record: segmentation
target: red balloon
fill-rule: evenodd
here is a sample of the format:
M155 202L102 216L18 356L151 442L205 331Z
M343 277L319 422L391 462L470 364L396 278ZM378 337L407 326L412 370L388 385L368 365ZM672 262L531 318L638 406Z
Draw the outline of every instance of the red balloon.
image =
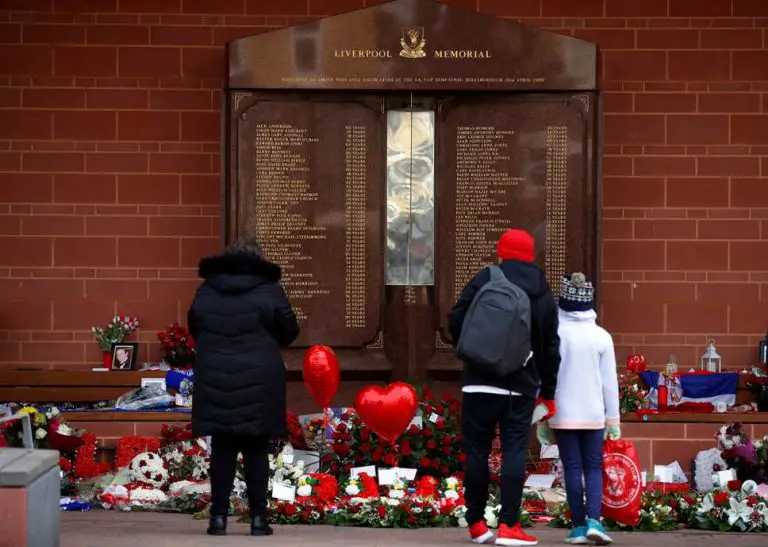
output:
M399 382L395 382L387 387L369 386L362 389L357 395L354 407L357 413L368 428L386 440L393 442L405 431L415 416L418 405L418 397L415 388L411 385Z
M316 402L323 408L328 408L336 394L340 383L340 368L338 360L334 352L330 347L323 345L316 345L309 348L305 354L303 364L303 379L310 393Z

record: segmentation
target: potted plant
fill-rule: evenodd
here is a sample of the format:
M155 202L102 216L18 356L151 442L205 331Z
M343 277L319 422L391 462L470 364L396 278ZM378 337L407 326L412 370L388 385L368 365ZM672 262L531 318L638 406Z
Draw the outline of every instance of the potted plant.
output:
M189 330L175 322L164 331L156 333L159 340L163 351L163 359L170 367L178 369L191 369L194 365L196 350L195 342Z
M114 316L105 328L95 326L90 329L94 335L103 353L104 368L111 368L112 358L111 350L114 343L122 343L128 335L139 327L139 321L137 317L118 316Z

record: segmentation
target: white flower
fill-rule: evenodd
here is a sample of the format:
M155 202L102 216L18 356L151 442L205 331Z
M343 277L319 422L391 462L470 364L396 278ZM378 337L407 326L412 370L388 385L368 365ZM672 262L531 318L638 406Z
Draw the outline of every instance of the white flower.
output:
M458 486L459 482L455 477L450 477L444 482L446 482L446 486L449 488L454 488Z
M389 493L389 497L393 499L401 499L405 496L405 492L403 490L395 489L391 489Z
M448 499L455 500L460 498L459 493L455 490L449 490L444 493L444 497Z
M460 528L466 528L468 527L468 523L466 519L467 518L462 517L458 519L457 523Z
M310 496L312 493L312 489L311 485L305 484L298 487L297 492L297 496L304 497Z
M38 440L41 440L47 436L47 432L46 430L42 428L38 428L36 431L35 436Z
M739 527L744 530L749 523L752 511L752 510L748 505L746 500L739 501L732 496L729 501L729 508L724 509L728 517L728 522L731 527L738 523Z
M734 441L730 439L723 439L722 438L721 443L724 449L732 449L734 445Z
M707 493L702 499L698 509L697 510L698 515L706 515L710 513L716 507L714 503L713 496L711 493Z
M346 486L345 492L347 495L352 497L357 496L360 492L360 490L356 483L352 483Z
M391 506L398 506L400 503L399 499L398 499L391 498L387 500L387 504Z
M488 526L492 528L496 528L498 524L498 517L494 506L487 506L484 513L484 517L486 522Z
M756 449L759 450L762 448L763 444L764 443L760 440L756 440L752 442L754 443L753 444Z

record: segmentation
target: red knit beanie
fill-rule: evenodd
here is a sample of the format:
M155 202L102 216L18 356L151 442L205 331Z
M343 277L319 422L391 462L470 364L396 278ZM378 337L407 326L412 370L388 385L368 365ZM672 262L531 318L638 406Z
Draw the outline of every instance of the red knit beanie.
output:
M534 242L532 237L527 231L516 229L510 229L503 233L497 243L497 256L503 260L507 260L511 259L528 262L534 262Z

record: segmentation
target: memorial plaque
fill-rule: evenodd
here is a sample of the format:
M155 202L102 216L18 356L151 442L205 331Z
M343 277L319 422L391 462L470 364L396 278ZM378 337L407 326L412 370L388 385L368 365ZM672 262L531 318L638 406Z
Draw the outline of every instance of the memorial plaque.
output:
M265 255L284 269L282 283L298 317L302 331L294 346L300 347L323 343L339 348L364 346L374 341L380 328L382 271L383 158L382 135L378 112L365 103L351 101L333 102L320 100L258 100L243 111L238 127L239 139L238 233L253 234L262 245Z
M587 165L589 157L588 121L584 115L586 102L577 98L554 95L526 95L497 99L454 99L441 102L438 125L440 157L438 163L440 247L439 252L439 294L441 325L444 334L447 327L446 315L464 287L481 268L497 262L496 242L503 231L512 227L525 229L533 235L536 246L536 261L544 268L551 287L557 291L561 274L576 269L595 275L595 265L584 241L595 237L595 218L587 214L592 191Z

